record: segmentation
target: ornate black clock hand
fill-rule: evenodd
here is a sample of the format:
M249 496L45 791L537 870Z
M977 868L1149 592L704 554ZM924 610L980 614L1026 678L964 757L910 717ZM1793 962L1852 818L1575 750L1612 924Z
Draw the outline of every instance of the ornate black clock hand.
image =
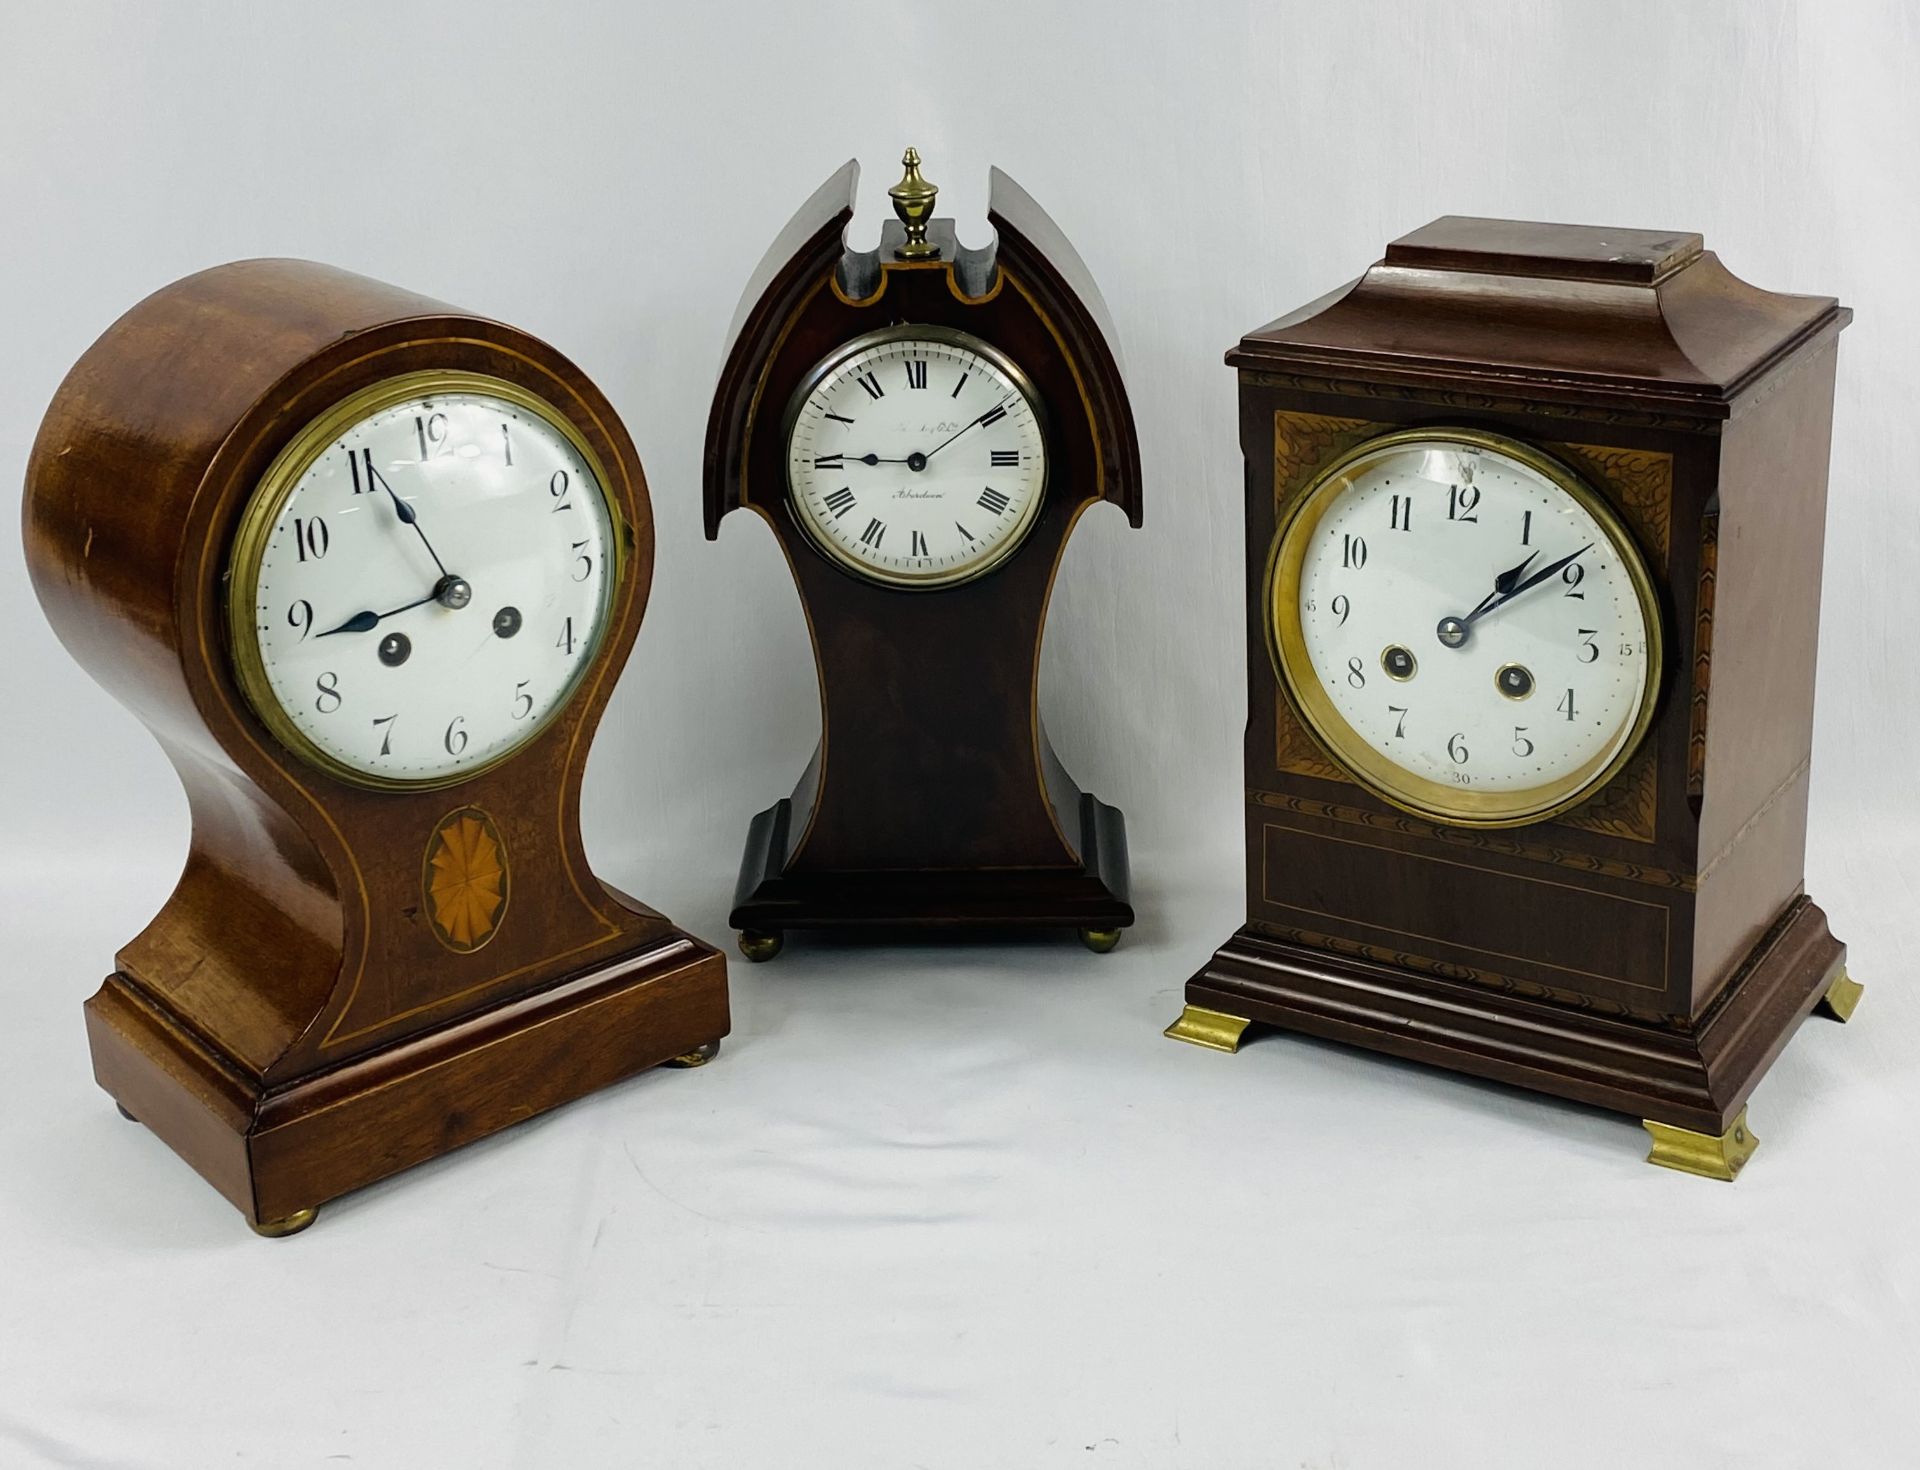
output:
M1463 626L1470 623L1497 602L1512 593L1519 578L1525 574L1527 568L1539 554L1537 550L1530 553L1522 562L1498 575L1495 580L1493 589L1462 621Z
M1552 562L1510 588L1495 601L1483 604L1467 617L1464 621L1468 626L1479 617L1496 609L1534 586L1555 576L1593 547L1591 542L1572 553Z
M385 612L363 611L354 615L336 627L324 631L316 636L321 637L344 633L356 633L370 631L383 620L438 599L440 594L438 586L435 591L417 600Z
M921 457L922 461L929 460L936 454L974 427L980 426L1005 416L1007 412L1007 404L1013 400L1006 400L994 406L950 436L940 444Z
M381 475L374 471L369 463L370 478L386 491L390 498L400 521L414 529L444 579L451 575L432 546L424 531L419 525L415 509L397 494Z
M1436 630L1440 642L1448 647L1460 648L1466 641L1470 624L1511 595L1518 580L1539 554L1535 549L1520 563L1496 576L1493 589L1476 607L1463 617L1450 615L1441 619Z
M909 458L885 458L870 453L863 455L846 455L841 457L870 466L882 464L901 464L909 462Z
M1532 553L1521 563L1498 576L1492 593L1464 617L1449 616L1441 619L1435 633L1443 645L1456 649L1466 645L1473 622L1503 606L1525 591L1557 575L1593 547L1591 542L1577 550L1548 564L1523 580L1522 575L1538 553Z
M472 598L471 586L462 578L449 574L442 577L428 595L385 612L363 611L354 615L339 625L315 636L323 637L341 633L355 633L369 631L382 621L403 612L437 601L453 610L469 605Z

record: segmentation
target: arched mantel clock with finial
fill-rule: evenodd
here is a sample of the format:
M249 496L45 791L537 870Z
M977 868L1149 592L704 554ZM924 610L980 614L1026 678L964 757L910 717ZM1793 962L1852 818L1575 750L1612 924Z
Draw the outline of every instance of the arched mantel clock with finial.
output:
M846 248L858 167L849 162L815 193L780 235L747 288L708 419L704 514L710 539L731 510L753 510L773 528L799 589L816 655L822 704L822 737L795 790L752 820L731 920L750 958L770 959L793 928L1072 927L1095 950L1111 949L1132 919L1122 814L1075 786L1050 744L1038 708L1038 661L1048 600L1068 535L1083 510L1107 500L1140 525L1142 488L1133 420L1102 303L1078 256L1039 207L998 169L990 174L991 245L962 247L949 220L931 218L936 195L909 149L878 250Z
M662 1061L703 1062L729 1027L722 955L594 877L580 842L579 790L591 738L637 631L651 578L653 542L647 487L631 441L603 396L568 360L522 331L311 261L255 260L210 269L164 288L126 313L76 364L49 407L29 464L23 510L27 561L45 613L72 654L154 731L185 785L192 815L191 853L175 891L85 1008L99 1083L270 1235L301 1229L324 1201Z

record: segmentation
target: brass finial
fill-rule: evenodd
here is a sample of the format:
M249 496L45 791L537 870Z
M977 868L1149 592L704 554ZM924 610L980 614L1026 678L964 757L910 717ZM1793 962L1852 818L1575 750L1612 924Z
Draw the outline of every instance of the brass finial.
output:
M908 146L901 160L905 170L902 180L888 191L895 213L905 227L906 241L894 251L898 258L911 260L939 258L940 249L926 240L927 227L938 192L937 188L920 174L920 156L915 148Z

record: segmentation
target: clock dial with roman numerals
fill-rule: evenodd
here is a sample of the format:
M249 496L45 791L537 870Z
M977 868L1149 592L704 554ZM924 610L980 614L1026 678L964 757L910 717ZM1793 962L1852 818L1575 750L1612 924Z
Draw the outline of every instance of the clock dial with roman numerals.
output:
M620 565L615 519L584 441L549 404L503 382L467 373L424 373L382 384L326 413L299 436L265 476L237 540L230 603L235 656L249 700L276 736L311 762L354 784L382 787L448 785L472 775L518 750L565 704L597 652Z
M987 573L1015 551L1036 520L1043 499L1047 467L1045 436L1037 401L1021 371L999 351L964 333L910 324L854 340L816 367L795 397L787 440L790 499L800 523L827 556L858 575L890 586L925 589L952 585Z
M1633 538L1599 495L1556 461L1500 436L1456 430L1396 432L1368 442L1327 468L1304 493L1278 536L1272 583L1273 644L1283 681L1298 710L1344 767L1395 804L1461 825L1511 825L1541 819L1584 798L1611 778L1644 735L1652 712L1660 660L1658 606Z

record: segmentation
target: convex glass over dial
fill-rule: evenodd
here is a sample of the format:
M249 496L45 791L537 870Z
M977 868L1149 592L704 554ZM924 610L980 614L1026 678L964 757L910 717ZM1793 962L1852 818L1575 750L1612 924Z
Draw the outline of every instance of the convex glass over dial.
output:
M513 385L472 373L427 373L398 378L354 396L303 430L269 469L244 516L233 556L229 592L230 627L237 669L248 700L275 735L313 764L363 786L434 786L462 780L521 747L561 708L594 658L620 568L617 524L590 449L557 409Z
M958 331L909 325L858 338L820 364L800 388L790 413L787 447L790 498L801 525L830 558L862 576L896 587L933 588L961 582L991 570L1016 549L1039 513L1046 482L1045 438L1037 400L1018 367L990 345Z
M1303 494L1277 536L1271 581L1272 630L1278 670L1295 706L1340 763L1393 804L1460 825L1512 825L1540 819L1584 799L1612 776L1637 745L1650 721L1660 665L1660 623L1651 584L1631 537L1602 499L1562 465L1514 441L1471 430L1396 432L1368 442L1329 466Z

